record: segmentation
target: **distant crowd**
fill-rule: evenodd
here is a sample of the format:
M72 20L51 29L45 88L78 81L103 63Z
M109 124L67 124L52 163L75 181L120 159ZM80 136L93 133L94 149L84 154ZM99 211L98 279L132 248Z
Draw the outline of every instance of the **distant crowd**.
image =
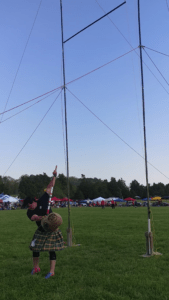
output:
M112 200L112 201L105 202L107 201L95 202L84 202L78 201L70 202L70 205L74 207L103 207L101 208L110 207L115 208L116 206L121 207L143 207L147 206L147 202L141 202L135 201L133 202L127 201L124 203L117 202ZM0 203L0 210L14 210L22 208L22 203L19 202L15 203L6 202L4 203ZM60 202L53 202L51 203L51 207L56 208L61 208L68 207L68 201ZM169 206L169 203L160 201L155 201L152 203L149 204L152 206Z
M17 208L21 208L21 204L20 203L16 203L4 202L5 203L0 203L0 210L16 210Z
M103 207L110 207L115 208L116 206L121 207L145 207L147 206L147 202L129 201L124 202L126 203L117 202L112 200L112 201L105 202L107 201L95 202L87 202L89 203L78 201L74 202L70 202L70 205L76 207ZM51 207L58 208L66 207L68 206L68 202L66 201L64 202L58 202L52 203ZM169 203L160 201L155 201L150 203L151 206L169 206Z

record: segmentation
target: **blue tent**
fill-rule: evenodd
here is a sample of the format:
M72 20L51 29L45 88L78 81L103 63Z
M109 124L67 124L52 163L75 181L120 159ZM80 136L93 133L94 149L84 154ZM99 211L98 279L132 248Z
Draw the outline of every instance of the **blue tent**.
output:
M143 198L142 201L147 201L148 198ZM148 199L151 200L151 198Z
M113 201L117 202L127 202L125 200L118 198Z
M87 200L81 200L80 203L87 203Z
M78 203L85 203L88 204L93 202L89 199L85 199L87 200L82 200Z

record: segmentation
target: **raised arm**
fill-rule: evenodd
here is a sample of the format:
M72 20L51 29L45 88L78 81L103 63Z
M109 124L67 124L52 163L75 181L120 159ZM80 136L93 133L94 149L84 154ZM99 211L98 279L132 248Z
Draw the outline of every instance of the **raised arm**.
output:
M50 195L52 187L54 187L57 174L57 165L55 169L53 172L53 177L51 181L47 187L46 189L46 193L48 193Z

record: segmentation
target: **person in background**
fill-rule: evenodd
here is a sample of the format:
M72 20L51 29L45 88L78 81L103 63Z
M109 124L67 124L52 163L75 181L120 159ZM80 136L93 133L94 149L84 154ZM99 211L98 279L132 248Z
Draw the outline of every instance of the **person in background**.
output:
M102 199L101 204L102 209L106 208L105 207L105 201L103 200Z
M114 200L111 200L111 205L112 209L115 209L115 204Z

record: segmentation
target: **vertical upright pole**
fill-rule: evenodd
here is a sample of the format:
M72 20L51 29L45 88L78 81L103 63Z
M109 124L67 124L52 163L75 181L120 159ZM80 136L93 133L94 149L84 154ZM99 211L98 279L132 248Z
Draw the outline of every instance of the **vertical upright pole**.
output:
M63 22L62 5L62 0L60 0L60 4L61 20L61 26L62 44L62 56L63 72L63 76L64 88L63 86L64 92L64 98L65 116L65 127L66 145L66 149L67 167L67 180L68 198L68 221L67 238L67 244L68 246L72 246L72 234L70 226L70 199L69 182L69 167L68 150L68 139L67 122L67 114L66 97L66 88L65 83L66 85L65 78L65 68L64 51L64 47L63 30Z
M146 254L150 255L152 254L151 239L150 234L151 236L151 229L150 212L149 193L148 175L147 156L146 136L145 115L145 109L144 92L144 88L143 71L142 52L141 34L140 15L140 0L138 0L138 19L139 35L139 39L140 57L141 75L142 94L142 101L143 119L143 123L144 139L144 143L145 161L145 167L146 179L147 193L147 197L148 215L148 253Z

